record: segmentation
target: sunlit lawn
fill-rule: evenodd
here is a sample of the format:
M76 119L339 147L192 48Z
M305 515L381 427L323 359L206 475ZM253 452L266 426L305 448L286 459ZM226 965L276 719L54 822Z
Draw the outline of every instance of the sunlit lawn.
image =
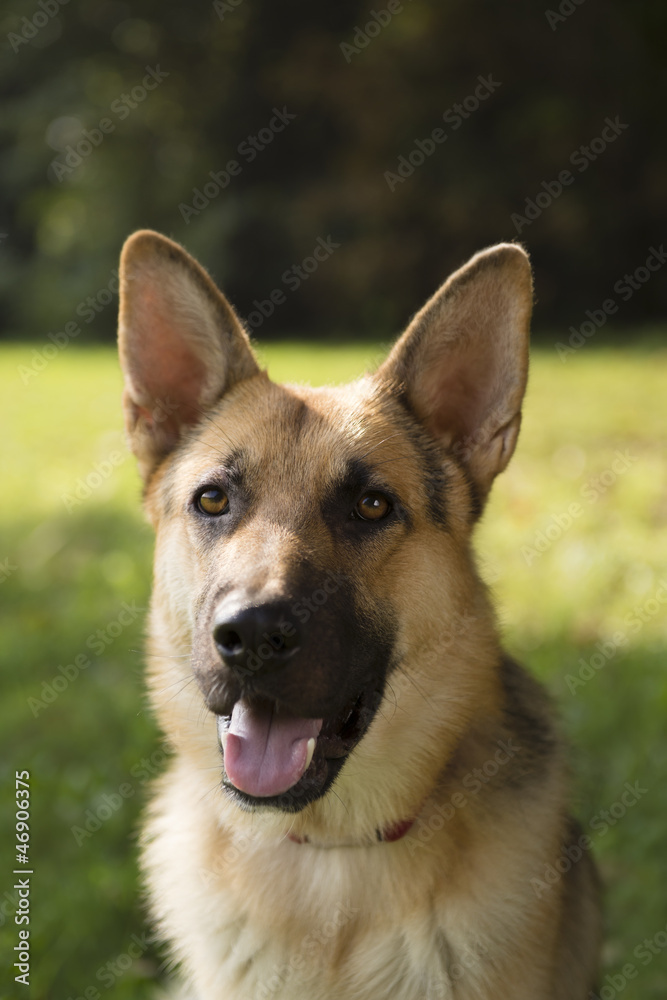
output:
M119 372L111 349L81 350L71 345L24 385L18 367L31 364L30 346L0 350L1 471L0 480L0 594L2 605L0 732L3 738L3 862L0 889L0 940L7 955L16 942L11 891L14 855L7 854L15 769L31 771L33 867L31 929L33 1000L148 998L160 961L152 947L130 961L144 930L136 882L134 831L150 773L161 763L160 741L144 705L141 675L142 617L149 589L151 535L140 514L138 478L121 433ZM578 814L592 839L607 887L606 973L618 977L629 962L638 970L622 991L624 1000L657 1000L667 995L667 893L667 671L665 667L667 568L666 353L605 351L587 346L563 364L553 350L535 351L519 449L507 473L498 482L478 537L481 570L495 592L508 647L548 683L558 702L572 752ZM282 380L338 381L356 375L382 357L382 345L315 346L285 343L262 350L272 376ZM630 809L619 805L626 781L646 790ZM77 481L97 472L99 483L77 504Z

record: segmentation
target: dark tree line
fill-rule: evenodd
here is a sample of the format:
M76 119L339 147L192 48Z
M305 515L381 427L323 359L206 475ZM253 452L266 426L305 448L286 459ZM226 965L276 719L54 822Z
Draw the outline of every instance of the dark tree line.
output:
M2 78L0 221L0 277L2 334L42 340L73 323L80 343L114 336L115 267L122 239L136 227L154 227L183 242L207 266L260 338L282 335L393 335L455 265L477 249L497 240L521 239L533 255L537 281L536 326L553 340L566 338L597 317L621 329L662 322L667 298L666 273L645 264L660 259L667 197L664 108L666 9L658 0L562 1L551 6L527 2L392 0L278 4L265 0L223 0L195 5L120 0L18 0L1 16ZM633 290L629 297L614 291L621 283Z

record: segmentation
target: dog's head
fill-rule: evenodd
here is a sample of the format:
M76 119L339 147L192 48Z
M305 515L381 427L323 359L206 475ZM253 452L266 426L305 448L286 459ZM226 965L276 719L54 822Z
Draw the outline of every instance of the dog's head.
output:
M120 353L125 379L124 405L128 434L146 484L146 504L158 536L150 649L151 686L161 722L174 744L204 767L219 767L228 805L270 809L310 826L338 824L341 831L364 831L414 814L467 725L491 711L497 684L497 655L491 614L473 565L468 539L496 474L505 467L515 448L527 372L527 347L532 293L529 263L521 247L508 243L485 250L454 274L419 312L377 372L341 389L274 384L260 368L241 323L209 277L181 247L156 233L143 231L128 239L121 258Z

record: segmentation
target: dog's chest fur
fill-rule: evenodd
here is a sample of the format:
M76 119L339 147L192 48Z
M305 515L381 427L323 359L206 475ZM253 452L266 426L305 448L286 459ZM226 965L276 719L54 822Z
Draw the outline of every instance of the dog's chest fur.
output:
M546 951L545 928L522 923L519 908L509 924L506 918L506 893L516 893L516 866L526 863L520 848L514 860L472 847L463 857L453 842L461 832L440 831L427 843L413 834L396 843L379 843L375 846L326 848L268 838L250 824L241 832L221 831L212 808L202 825L201 797L211 798L210 789L178 765L167 777L156 803L144 860L150 880L161 882L161 896L154 900L155 916L165 936L176 943L175 956L184 959L192 977L192 1000L218 996L227 1000L391 1000L478 1000L493 997L499 980L507 984L512 973L505 965L509 946L513 964L519 952ZM547 968L537 969L526 969L524 981L512 978L513 1000L529 1000L548 995ZM522 835L518 826L513 832L515 843ZM434 878L434 852L440 858Z

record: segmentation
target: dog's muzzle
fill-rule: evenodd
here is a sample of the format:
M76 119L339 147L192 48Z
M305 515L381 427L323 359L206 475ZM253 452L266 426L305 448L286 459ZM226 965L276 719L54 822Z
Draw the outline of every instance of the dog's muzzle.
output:
M223 753L223 787L244 807L269 807L295 813L327 792L351 751L364 736L382 698L387 667L391 660L391 631L375 632L341 585L331 594L324 607L314 609L308 618L293 611L302 605L294 598L253 603L240 591L227 595L214 611L208 627L208 652L195 666L195 673L209 708L217 717L219 743Z
M230 609L220 608L213 629L213 639L222 660L241 681L281 668L300 648L299 630L289 616L289 606L277 602L253 607Z

